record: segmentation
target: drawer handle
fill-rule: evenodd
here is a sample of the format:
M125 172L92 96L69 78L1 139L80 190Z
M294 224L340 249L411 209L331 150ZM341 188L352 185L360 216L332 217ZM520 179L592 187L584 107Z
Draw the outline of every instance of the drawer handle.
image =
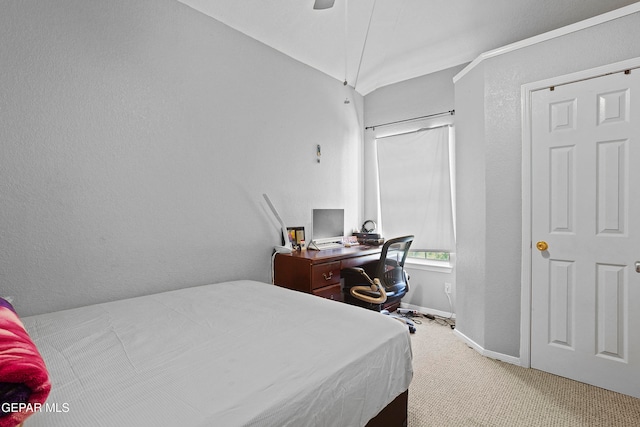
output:
M326 281L331 280L333 275L333 272L329 272L328 277L326 273L323 273L323 276Z

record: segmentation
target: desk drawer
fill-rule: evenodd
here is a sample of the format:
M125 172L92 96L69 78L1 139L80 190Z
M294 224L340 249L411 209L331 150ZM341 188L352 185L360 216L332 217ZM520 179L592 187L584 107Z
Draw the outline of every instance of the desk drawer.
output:
M341 286L338 282L338 284L327 286L326 287L313 290L313 295L319 296L325 298L338 301L343 302L343 296L341 290Z
M332 262L314 265L311 269L311 286L312 290L324 287L333 284L340 283L340 272L341 264L339 260L335 262Z

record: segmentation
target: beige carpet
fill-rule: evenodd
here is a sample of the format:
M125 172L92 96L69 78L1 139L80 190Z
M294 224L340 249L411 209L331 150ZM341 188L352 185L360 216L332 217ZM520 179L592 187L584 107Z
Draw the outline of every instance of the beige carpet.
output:
M527 369L484 357L469 347L455 336L449 326L439 324L424 318L412 338L414 377L409 392L409 427L436 426L507 426L511 427L532 426L640 426L640 399L616 393L532 369Z

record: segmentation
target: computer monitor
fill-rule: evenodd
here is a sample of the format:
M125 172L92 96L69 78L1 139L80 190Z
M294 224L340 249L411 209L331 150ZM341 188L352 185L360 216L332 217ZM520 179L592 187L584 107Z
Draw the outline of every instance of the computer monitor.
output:
M344 209L313 209L312 228L312 236L313 242L320 243L341 242L344 235Z

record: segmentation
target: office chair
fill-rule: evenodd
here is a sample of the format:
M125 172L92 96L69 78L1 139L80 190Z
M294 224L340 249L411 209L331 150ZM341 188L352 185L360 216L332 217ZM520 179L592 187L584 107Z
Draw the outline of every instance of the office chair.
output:
M347 303L387 314L399 306L402 298L409 290L408 276L404 268L405 261L414 236L410 235L387 240L383 246L379 260L375 263L364 268L356 267L345 268L341 272L344 299ZM412 323L406 322L411 330ZM370 274L374 276L372 280Z

